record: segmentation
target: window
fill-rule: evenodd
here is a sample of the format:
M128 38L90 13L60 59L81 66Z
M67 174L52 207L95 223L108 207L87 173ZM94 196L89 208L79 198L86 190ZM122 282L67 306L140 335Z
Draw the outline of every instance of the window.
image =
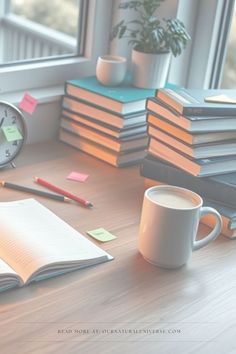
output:
M6 4L2 11L0 26L1 36L2 40L0 64L8 64L17 63L28 60L33 60L41 58L52 58L70 55L75 55L82 54L82 40L83 26L82 15L84 2L76 0L2 0Z
M186 24L192 38L190 45L180 58L172 65L171 70L170 81L186 87L195 88L216 88L220 86L222 75L222 70L224 66L224 62L228 41L228 37L234 6L234 0L209 0L205 1L187 0L179 0L178 16Z
M224 66L223 71L221 86L223 88L236 88L236 36L236 7L235 5L234 9L231 26L228 45L227 48L226 58Z
M43 41L47 42L48 34L59 34L58 38L73 38L71 43L73 48L62 53L55 53L52 49L50 57L48 52L41 51L37 56L29 58L20 57L19 59L13 58L6 63L0 66L0 94L15 91L20 91L35 88L41 88L58 85L63 85L65 80L81 76L93 74L97 57L102 53L106 53L108 47L112 5L112 1L108 0L82 0L78 1L70 0L12 0L11 3L7 0L0 0L0 12L2 15L0 26L1 30L6 16L8 20L18 18L20 24L29 24L28 28L28 35L19 41L21 50L25 52L25 44L34 32L35 28L44 28L44 34ZM58 6L63 9L64 22L69 23L71 19L65 18L65 9L69 3L73 4L78 3L77 16L78 21L77 30L77 37L75 37L76 27L73 25L74 34L65 33L66 29L58 31L55 24L46 26L46 22L36 23L35 18L31 17L25 18L24 10L16 6L21 1L30 4L35 3L35 7L41 1L51 4L58 3ZM0 52L4 53L3 42L3 32L0 32ZM58 15L58 9L54 12Z

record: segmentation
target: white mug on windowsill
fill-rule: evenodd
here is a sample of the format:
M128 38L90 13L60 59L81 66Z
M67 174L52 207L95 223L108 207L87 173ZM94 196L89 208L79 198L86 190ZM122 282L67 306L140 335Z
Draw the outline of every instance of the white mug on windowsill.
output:
M126 58L120 56L104 55L105 56L100 56L97 61L96 70L96 76L99 82L104 85L107 86L116 86L122 83L125 77L127 69L127 63Z
M149 262L161 267L168 268L176 268L185 264L189 259L193 251L198 250L212 241L221 233L222 221L220 214L214 209L210 207L202 207L203 201L198 194L186 189L174 186L160 185L161 186L151 187L145 191L140 225L139 244L139 249L144 258ZM205 214L214 214L216 221L215 228L206 236L200 240L196 240L197 231L200 220Z

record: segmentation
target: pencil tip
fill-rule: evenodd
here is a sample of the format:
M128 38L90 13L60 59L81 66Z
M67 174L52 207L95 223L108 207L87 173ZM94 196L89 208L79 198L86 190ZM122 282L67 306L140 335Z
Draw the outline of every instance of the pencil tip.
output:
M34 180L37 181L38 179L38 177L36 176L34 176Z
M4 181L0 181L0 185L3 187L5 183Z
M91 208L93 207L93 204L90 202L86 205Z

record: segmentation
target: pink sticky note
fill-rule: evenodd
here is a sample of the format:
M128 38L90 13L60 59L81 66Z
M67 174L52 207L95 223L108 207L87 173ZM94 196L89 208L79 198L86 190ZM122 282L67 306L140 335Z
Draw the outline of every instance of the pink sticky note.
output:
M75 181L84 182L89 176L89 175L81 173L73 172L71 172L67 177L67 179L73 180Z
M38 103L38 100L31 96L30 94L26 93L25 94L22 100L19 105L19 108L32 115L35 110L36 107Z

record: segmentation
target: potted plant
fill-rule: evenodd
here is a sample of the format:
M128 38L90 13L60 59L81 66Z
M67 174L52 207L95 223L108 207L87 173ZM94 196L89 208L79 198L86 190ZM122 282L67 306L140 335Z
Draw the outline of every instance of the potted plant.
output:
M132 9L138 14L136 19L128 21L122 20L112 28L111 39L118 38L118 39L129 38L129 44L133 46L132 55L132 61L133 83L136 87L151 88L163 87L166 81L171 54L173 54L175 57L181 54L187 43L190 37L185 28L184 23L177 19L159 19L156 15L157 9L164 0L142 0L138 1L128 1L120 3L119 8L123 10Z

